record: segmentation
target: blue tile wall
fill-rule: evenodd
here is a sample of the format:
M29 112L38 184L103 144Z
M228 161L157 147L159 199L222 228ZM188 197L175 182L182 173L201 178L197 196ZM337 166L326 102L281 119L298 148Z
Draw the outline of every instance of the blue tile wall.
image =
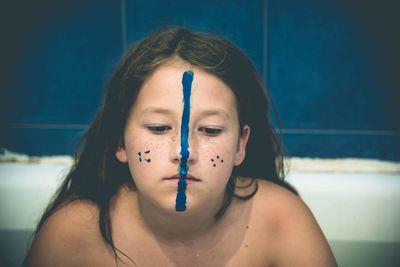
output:
M245 1L245 0L192 1L182 0L149 0L145 1L127 1L126 9L127 31L127 39L129 44L133 43L149 34L151 32L166 25L182 25L194 31L204 31L225 36L237 45L250 57L251 57L259 72L263 73L263 37L264 27L263 20L264 16L263 12L264 4L262 0Z
M9 24L15 26L18 20L14 35L14 39L9 48L11 55L8 62L12 65L12 71L2 89L5 96L1 102L1 111L2 131L1 146L14 151L35 155L72 154L77 137L94 116L101 99L103 86L115 65L123 49L121 28L120 5L119 1L91 1L39 1L29 4L25 11L19 7L14 7L17 17L9 16Z
M266 74L267 82L280 114L283 128L283 134L289 155L319 157L333 156L344 157L365 157L391 159L400 159L400 131L399 78L387 81L385 73L394 68L385 62L378 60L382 55L382 47L371 48L370 44L374 41L376 34L369 30L365 35L362 27L370 23L371 16L362 16L368 11L364 5L352 6L342 1L320 1L316 0L296 1L268 1L267 17L268 25L267 30L268 42ZM398 32L392 24L384 25L393 27L392 34ZM394 52L398 52L398 47Z
M15 77L11 88L6 88L8 101L4 103L7 112L2 113L2 120L27 123L66 123L87 124L93 116L100 101L103 85L112 69L122 50L120 23L120 7L118 3L111 1L102 4L97 1L66 1L56 5L50 2L40 10L41 14L32 22L25 22L31 25L25 25L28 29L26 39L18 51L19 55L16 59Z
M11 150L32 155L49 155L72 154L77 140L93 117L101 100L104 85L124 49L158 28L167 25L182 25L196 31L205 31L223 35L238 45L251 58L270 90L272 97L280 115L283 136L287 152L291 156L326 157L358 157L400 160L400 129L399 80L396 76L398 47L394 45L396 28L392 22L385 22L384 16L378 16L374 5L367 7L348 4L344 1L293 0L281 1L245 0L191 1L154 0L140 1L127 0L113 1L42 1L27 5L22 12L17 4L10 9L10 15L6 17L10 32L8 40L3 46L5 53L2 65L0 115L1 146ZM381 13L389 12L392 7L383 7L377 3ZM279 120L272 118L277 127Z

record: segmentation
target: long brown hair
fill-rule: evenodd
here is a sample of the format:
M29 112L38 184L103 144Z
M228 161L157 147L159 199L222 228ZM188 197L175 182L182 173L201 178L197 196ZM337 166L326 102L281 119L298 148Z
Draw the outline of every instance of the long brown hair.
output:
M48 217L62 205L77 199L89 200L97 205L99 209L99 225L103 239L113 248L116 261L118 257L116 250L126 256L123 252L119 251L114 245L111 233L110 201L120 187L127 184L134 185L127 165L118 161L115 156L115 152L121 144L128 114L134 104L139 91L145 79L158 67L169 60L177 57L216 76L227 84L232 90L236 97L239 117L240 129L246 124L251 127L251 135L247 147L246 158L240 166L235 168L226 188L224 200L220 209L215 216L217 220L222 217L234 196L243 200L251 198L256 192L257 186L251 194L244 196L237 196L234 192L237 175L268 180L285 187L289 187L284 181L284 172L282 146L269 120L268 115L270 100L265 87L250 60L235 46L230 42L222 37L204 33L192 32L182 27L168 27L152 34L135 45L125 53L107 85L103 102L95 118L82 138L76 154L73 166L40 220L35 233L37 234Z

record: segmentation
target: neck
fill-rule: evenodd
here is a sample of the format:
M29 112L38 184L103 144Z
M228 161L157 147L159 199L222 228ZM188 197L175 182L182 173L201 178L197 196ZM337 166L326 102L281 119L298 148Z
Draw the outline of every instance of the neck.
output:
M200 237L205 237L214 232L218 224L215 218L215 214L220 207L221 201L215 201L214 204L208 203L207 207L187 209L186 211L180 212L172 210L165 210L153 205L147 201L143 199L138 194L138 201L139 211L145 225L156 237L173 242L174 241L184 243L190 243L194 240L196 240Z

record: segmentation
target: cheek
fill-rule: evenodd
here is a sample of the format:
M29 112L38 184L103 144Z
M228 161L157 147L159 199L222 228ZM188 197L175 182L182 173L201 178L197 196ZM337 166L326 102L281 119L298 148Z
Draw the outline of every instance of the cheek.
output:
M131 170L131 174L135 181L135 183L145 180L156 175L163 163L162 159L165 153L165 149L163 145L153 141L147 141L144 139L137 139L132 145L129 149L129 165Z
M231 170L232 170L234 159L234 151L231 146L227 145L219 144L215 144L215 145L209 148L205 154L205 161L206 167L212 171L212 172L221 174L222 175L230 175Z
M229 179L231 177L233 168L233 161L231 155L231 151L225 147L215 146L208 151L204 156L204 164L202 164L203 168L202 173L203 175L207 176L207 182L214 188L215 192L222 194L225 189Z
M159 162L160 161L160 157L162 153L162 146L158 144L145 142L143 143L139 143L135 146L132 148L131 155L132 155L131 159L131 163L138 167L149 167L153 166Z
M217 151L213 151L213 152L210 156L209 154L210 160L210 165L214 168L224 167L224 162L226 166L225 153L220 153Z
M144 192L151 189L154 181L154 178L159 176L162 166L160 162L159 152L160 148L157 144L147 143L139 144L132 147L131 150L132 157L129 159L129 163L131 175L134 183L139 190Z

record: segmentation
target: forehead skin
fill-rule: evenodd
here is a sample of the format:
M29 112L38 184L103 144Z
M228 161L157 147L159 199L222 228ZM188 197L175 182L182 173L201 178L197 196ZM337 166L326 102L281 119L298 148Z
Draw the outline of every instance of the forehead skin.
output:
M197 68L192 67L184 63L176 63L170 64L162 65L146 79L140 91L132 112L136 115L144 115L155 110L168 113L167 115L180 120L183 109L183 99L182 76L185 71L190 70L194 71L194 78L192 84L192 89L190 102L191 106L190 113L191 121L208 115L219 116L234 126L238 126L238 120L234 95L230 88L225 83L215 76Z

